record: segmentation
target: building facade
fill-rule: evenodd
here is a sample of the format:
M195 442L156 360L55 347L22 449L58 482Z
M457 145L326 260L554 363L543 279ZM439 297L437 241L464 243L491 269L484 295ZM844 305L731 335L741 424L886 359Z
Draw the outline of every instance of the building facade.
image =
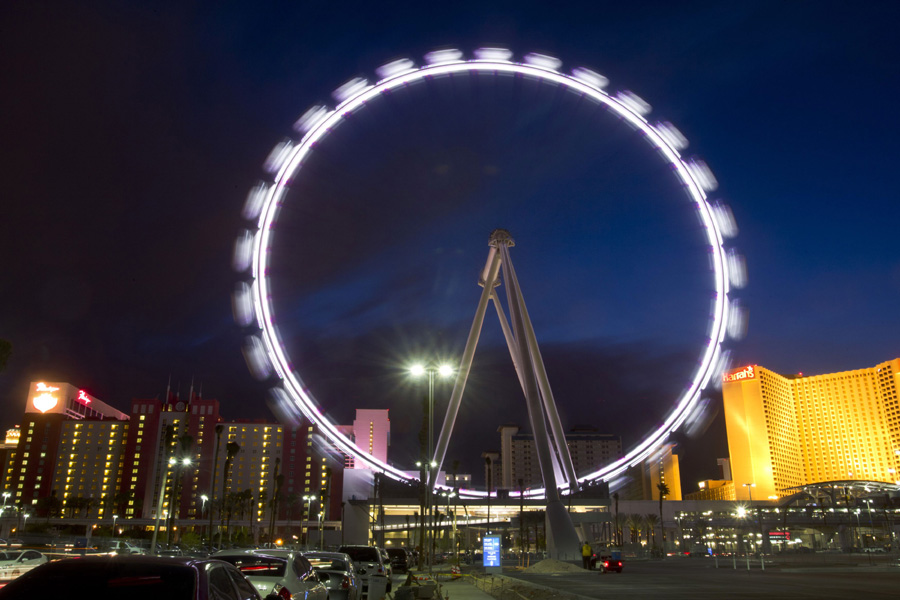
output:
M498 429L501 450L499 460L501 467L498 480L494 481L494 487L509 490L517 490L521 479L525 488L543 485L534 437L529 433L521 433L518 425L503 425ZM592 472L622 456L622 442L620 436L600 433L591 428L576 428L566 434L566 441L576 474L581 475Z
M781 375L756 364L731 371L723 375L723 395L731 468L736 498L743 500L772 498L781 495L785 489L822 481L863 480L893 483L900 481L900 408L897 391L900 385L900 358L868 368L813 376Z
M308 421L289 426L264 420L225 422L220 414L218 401L191 394L185 402L173 393L164 399L134 399L127 415L68 383L32 382L26 402L22 425L6 440L3 485L4 499L24 513L68 517L142 519L169 518L207 520L212 509L216 524L240 494L250 506L250 516L261 522L275 511L278 520L331 520L340 515L344 455L337 454Z

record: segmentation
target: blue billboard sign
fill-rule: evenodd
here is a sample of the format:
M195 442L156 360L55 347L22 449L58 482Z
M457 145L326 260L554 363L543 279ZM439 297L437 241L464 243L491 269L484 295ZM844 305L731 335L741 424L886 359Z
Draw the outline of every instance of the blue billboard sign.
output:
M483 566L486 568L494 567L501 568L501 552L500 535L483 536Z

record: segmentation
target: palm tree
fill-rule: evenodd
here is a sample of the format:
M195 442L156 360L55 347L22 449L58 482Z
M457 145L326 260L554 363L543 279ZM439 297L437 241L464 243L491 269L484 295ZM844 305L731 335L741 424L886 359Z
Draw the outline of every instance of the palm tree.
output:
M183 482L185 475L185 465L190 463L191 457L191 451L193 439L191 435L185 433L177 438L175 456L177 466L173 469L174 471L171 494L169 504L169 513L167 533L174 530L174 523L180 512L181 500L183 488ZM180 476L177 474L180 469Z
M276 457L273 477L274 485L273 493L270 501L271 509L269 527L269 541L273 542L275 538L275 524L278 505L281 498L281 487L284 481L284 476L279 472L280 462L280 458Z
M654 548L655 546L655 527L658 521L657 514L649 513L644 516L644 521L647 527L647 543L649 547ZM654 538L651 542L651 537Z
M615 492L612 496L614 500L615 508L615 546L622 546L622 541L621 530L619 522L619 493Z
M632 534L632 542L640 545L641 541L642 535L646 528L646 520L644 515L635 513L636 514L629 514L627 518Z
M659 493L659 520L661 532L661 540L663 548L665 549L666 540L663 517L663 501L666 496L670 494L670 490L666 483L661 481L657 485L657 489Z
M229 506L228 521L230 526L231 510L234 510L229 505L227 495L228 482L230 475L234 457L240 450L240 445L230 440L226 445L226 459L224 463L223 470L222 491L221 495L223 508ZM222 532L220 527L219 538L219 546L222 546ZM220 524L224 524L224 519L222 519ZM229 539L232 533L229 530Z
M4 339L0 339L0 371L3 371L6 365L8 360L12 353L12 345L9 341Z
M295 492L292 492L286 497L285 504L288 522L288 535L292 536L292 519L295 509L300 506L301 498L299 494ZM290 539L293 540L293 537Z

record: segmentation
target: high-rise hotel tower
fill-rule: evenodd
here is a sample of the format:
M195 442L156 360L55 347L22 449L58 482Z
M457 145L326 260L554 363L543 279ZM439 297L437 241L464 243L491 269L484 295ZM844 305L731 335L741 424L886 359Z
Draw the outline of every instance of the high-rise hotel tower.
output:
M733 370L723 375L723 396L731 467L737 499L764 499L783 495L786 488L826 481L864 480L894 483L900 482L900 407L897 390L900 385L900 358L868 368L814 376L794 375L785 376L756 365Z

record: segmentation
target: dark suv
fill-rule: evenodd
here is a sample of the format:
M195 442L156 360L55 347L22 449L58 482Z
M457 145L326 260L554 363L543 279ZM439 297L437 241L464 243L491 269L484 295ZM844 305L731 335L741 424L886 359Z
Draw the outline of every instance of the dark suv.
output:
M410 558L408 553L405 549L399 548L388 548L387 552L390 558L392 568L395 573L407 573L409 569Z

